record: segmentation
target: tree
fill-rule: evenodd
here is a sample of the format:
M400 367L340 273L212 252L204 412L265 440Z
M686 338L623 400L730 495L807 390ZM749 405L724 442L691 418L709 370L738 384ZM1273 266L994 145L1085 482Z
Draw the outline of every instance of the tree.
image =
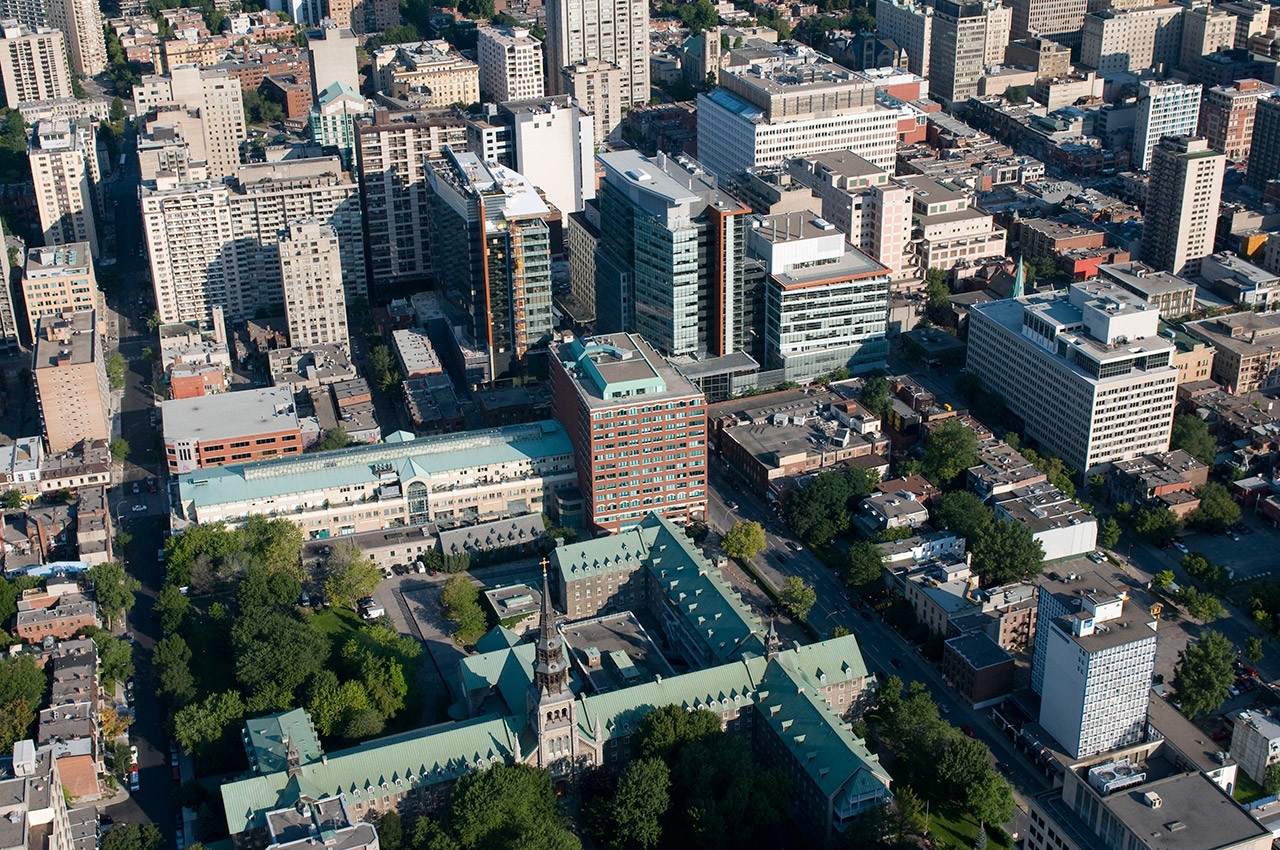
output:
M109 382L109 386L112 391L118 391L124 388L127 364L122 354L118 351L113 351L106 357L105 368Z
M969 541L975 541L986 535L994 521L994 514L992 509L984 504L979 497L969 491L956 491L943 495L934 502L933 519L936 525L949 530Z
M864 470L851 470L847 472L824 472L814 476L804 487L791 491L783 507L789 524L796 534L812 545L821 546L848 529L853 506L873 491L876 481L873 475Z
M1170 570L1163 570L1154 574L1151 583L1153 589L1162 591L1167 589L1175 582L1175 574Z
M741 738L718 732L686 743L680 747L671 765L671 799L673 803L667 826L671 834L681 837L680 845L718 850L764 842L762 834L779 826L790 807L790 787L785 775L755 763L749 746ZM775 835L767 844L783 847L788 843Z
M851 545L847 557L844 578L847 585L868 587L881 579L883 567L883 556L878 545L869 541L858 541Z
M913 836L921 835L926 826L925 806L922 800L909 786L903 785L895 788L893 809L889 819L889 828L896 841L901 844Z
M1049 482L1060 490L1069 498L1075 498L1075 475L1073 470L1069 469L1059 457L1049 454L1042 454L1030 449L1023 449L1022 453L1027 460L1040 471L1045 474Z
M1089 497L1094 503L1101 502L1106 492L1104 476L1100 473L1096 473L1088 478L1088 483Z
M101 850L158 850L164 843L163 836L155 824L117 823L112 829L102 835Z
M1218 618L1225 612L1221 602L1214 596L1191 587L1183 587L1176 596L1175 600L1178 604L1182 605L1188 615L1203 622L1207 622Z
M722 547L729 556L740 561L749 561L764 551L767 545L764 530L758 522L750 521L737 521L722 540Z
M710 530L705 522L695 520L686 524L685 529L685 533L695 544L700 545L704 542L709 535Z
M109 628L120 620L134 605L136 592L142 588L140 582L127 574L122 564L114 560L95 565L88 570L87 577L93 586L97 604L105 622Z
M327 577L325 583L325 592L331 603L337 606L355 608L358 600L372 595L382 580L382 571L356 544L349 541L341 541L334 544L326 561Z
M340 449L344 448L351 444L351 438L343 427L339 426L327 431L315 445L314 451L318 452L322 452Z
M403 840L403 828L401 818L398 812L393 809L381 814L377 821L377 832L380 848L387 850L400 850Z
M167 635L179 632L190 613L191 607L189 598L175 584L165 584L158 593L152 610L160 620L162 632Z
M979 821L980 827L986 824L1000 824L1012 819L1015 809L1015 803L1011 787L1007 779L990 768L983 777L966 788L964 798L964 806L969 815Z
M499 764L482 771L465 774L457 780L451 810L451 821L460 844L468 850L504 850L517 847L541 850L575 850L581 845L567 828L564 817L558 810L550 773L524 764Z
M248 518L239 532L240 541L247 554L264 567L268 575L284 573L301 581L304 577L300 561L303 539L301 530L294 523L284 519L269 520L261 515L253 515ZM285 604L292 604L300 592L300 588L281 600Z
M1266 794L1273 795L1280 792L1280 762L1269 764L1265 771L1264 776L1263 788Z
M679 6L679 16L683 23L695 34L701 33L714 27L719 23L719 12L708 0L694 0L694 2L685 2Z
M126 113L123 101L121 97L115 96L112 100L110 107L109 116L110 121L114 123L122 122L126 118Z
M951 309L950 298L952 294L944 279L934 279L927 283L925 291L925 306L926 314L931 322L935 324L949 324L953 314Z
M1199 486L1195 492L1202 502L1188 517L1188 522L1192 525L1213 532L1220 532L1240 521L1241 512L1238 504L1224 485L1215 481Z
M134 675L133 646L125 640L116 637L106 630L100 629L90 635L97 649L100 668L108 690L117 682L128 680Z
M1172 683L1183 713L1193 719L1217 710L1227 698L1229 689L1234 679L1232 664L1235 653L1230 641L1218 631L1206 630L1200 638L1180 652Z
M979 464L977 435L973 430L955 419L944 422L930 432L926 440L925 452L923 460L926 477L940 486L950 485L968 469Z
M195 697L195 681L190 669L191 651L185 640L179 635L174 634L163 638L155 645L152 656L152 664L159 680L157 691L159 695L168 699L173 705L182 706Z
M1017 104L1021 104L1026 102L1028 98L1027 88L1024 86L1010 86L1005 91L1004 96L1010 103Z
M1044 552L1041 542L1035 539L1030 529L1022 523L1010 520L994 521L989 531L972 543L972 565L975 572L979 574L987 585L997 585L1020 580L1027 580L1039 575L1043 568Z
M232 629L232 647L234 651L236 679L247 688L250 695L271 692L290 696L327 662L330 651L328 639L307 621L301 620L291 611L273 610L241 614Z
M802 621L807 619L808 614L817 600L816 591L797 576L788 576L785 580L779 595L779 601L782 606L794 619Z
M1186 451L1199 461L1212 466L1217 452L1216 440L1209 432L1208 427L1204 420L1193 414L1179 414L1173 418L1170 439L1170 449L1181 449Z
M410 834L408 845L411 850L460 850L458 843L435 821L426 816L420 816L414 822Z
M1159 544L1167 541L1177 534L1181 528L1181 521L1173 512L1166 508L1157 508L1139 510L1133 514L1133 529L1144 539L1150 542Z
M14 489L12 489L5 492L3 498L3 508L10 510L18 510L24 508L25 500L21 492Z
M123 438L112 438L109 444L109 450L114 461L122 463L128 457L130 450L130 444Z
M246 714L245 705L238 691L230 690L207 696L203 701L186 705L174 715L174 737L182 748L198 756L209 752L211 748L223 740L232 731L237 731Z
M43 668L37 665L30 656L22 655L14 658L0 659L0 751L11 752L15 741L27 738L36 718L36 710L41 705L47 684L47 677Z
M660 843L662 836L662 820L669 808L670 770L664 762L654 757L633 761L622 773L613 799L609 803L611 833L609 845L619 850L651 850Z
M891 406L890 395L890 385L886 378L877 372L867 376L864 380L859 399L861 403L873 412L882 417L886 415Z
M1117 521L1112 517L1108 517L1100 524L1098 535L1098 542L1104 548L1111 549L1115 547L1118 542L1121 535L1121 530Z
M1264 656L1264 650L1261 638L1257 636L1248 636L1245 641L1244 652L1245 659L1256 665Z
M455 624L454 640L462 645L472 644L485 632L487 625L487 618L479 603L479 590L466 575L458 574L451 577L442 589L441 598L446 616Z
M721 721L718 715L704 708L687 711L682 706L668 705L650 711L641 718L634 736L635 751L643 758L655 757L669 763L675 751L687 742L721 731Z

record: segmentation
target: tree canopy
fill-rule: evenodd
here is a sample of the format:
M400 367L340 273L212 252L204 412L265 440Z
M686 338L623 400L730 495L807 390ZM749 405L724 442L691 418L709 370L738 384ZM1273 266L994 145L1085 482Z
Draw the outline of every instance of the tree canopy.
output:
M957 491L944 494L933 503L933 520L936 525L949 530L969 541L981 538L989 531L994 521L994 511L982 502L978 496L968 491Z
M1180 653L1172 683L1182 712L1188 717L1193 719L1217 710L1227 699L1234 676L1232 667L1235 651L1229 640L1218 631L1207 630L1195 641L1187 645Z
M35 663L31 656L23 655L12 658L0 658L0 752L12 752L14 742L29 737L48 683L44 669Z
M506 850L517 847L532 850L576 850L581 844L568 829L566 819L557 809L556 798L549 772L522 764L499 764L479 772L468 773L457 779L451 809L451 822L460 845L467 850Z
M883 556L879 546L870 541L856 541L851 545L847 555L844 576L845 583L854 586L867 586L879 581L882 575L883 563Z
M763 552L767 545L764 531L760 523L753 521L738 521L728 531L722 541L722 547L727 555L735 559L745 561L750 560Z
M1146 540L1153 543L1162 543L1169 540L1181 530L1181 520L1173 512L1166 508L1141 509L1133 514L1133 530Z
M1171 430L1170 449L1183 449L1203 463L1212 466L1217 452L1216 440L1209 432L1208 427L1204 420L1193 414L1179 414L1174 417Z
M325 583L325 592L331 604L354 609L359 599L372 595L382 580L382 570L352 541L339 541L332 546L325 565L327 576Z
M118 622L134 605L136 592L142 588L139 581L126 573L124 565L114 560L94 565L87 571L87 578L93 583L95 598L104 621L109 628Z
M821 546L848 530L853 510L857 503L874 491L877 482L876 474L862 469L853 468L843 472L825 472L815 475L806 485L789 493L784 504L784 511L791 528L799 537L812 545Z
M798 576L787 576L779 593L779 602L786 612L795 619L801 621L806 620L817 599L816 592Z
M1022 523L1010 520L1000 520L994 522L988 531L971 543L973 569L982 577L985 584L996 585L1034 578L1043 570L1044 552L1041 542L1035 539L1030 529Z
M977 435L973 430L956 419L946 421L930 431L926 440L923 462L926 478L940 486L950 486L970 468L979 464Z
M1241 517L1241 509L1224 485L1215 481L1211 481L1197 488L1195 492L1201 501L1200 505L1187 516L1188 524L1213 532L1220 532L1239 522Z

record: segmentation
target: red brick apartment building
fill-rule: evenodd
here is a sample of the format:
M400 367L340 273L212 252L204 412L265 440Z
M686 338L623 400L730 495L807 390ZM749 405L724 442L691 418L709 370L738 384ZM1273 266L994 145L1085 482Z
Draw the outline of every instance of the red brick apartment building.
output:
M573 340L550 346L554 413L568 433L574 446L579 487L584 498L587 522L593 530L614 533L637 525L651 510L677 522L703 518L706 509L707 431L706 401L702 392L637 334L618 333Z

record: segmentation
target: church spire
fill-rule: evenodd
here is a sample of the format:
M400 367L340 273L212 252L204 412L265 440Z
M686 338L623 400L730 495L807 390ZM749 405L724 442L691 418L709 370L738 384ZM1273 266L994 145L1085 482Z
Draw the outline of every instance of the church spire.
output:
M1025 296L1025 273L1023 259L1020 254L1017 264L1015 279L1009 295L1010 299L1017 299Z
M765 638L765 654L766 660L771 660L777 657L781 646L781 642L776 630L775 619L771 616Z
M536 648L533 685L536 695L557 695L568 689L568 670L565 658L562 638L557 630L555 612L552 604L547 573L548 560L544 557L541 562L543 577L541 608L538 638Z

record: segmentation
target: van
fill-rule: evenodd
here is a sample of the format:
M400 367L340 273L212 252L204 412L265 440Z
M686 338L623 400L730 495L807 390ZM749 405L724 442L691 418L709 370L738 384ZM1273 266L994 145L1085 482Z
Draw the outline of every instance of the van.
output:
M165 549L160 547L157 551L157 561L163 563L165 558Z

